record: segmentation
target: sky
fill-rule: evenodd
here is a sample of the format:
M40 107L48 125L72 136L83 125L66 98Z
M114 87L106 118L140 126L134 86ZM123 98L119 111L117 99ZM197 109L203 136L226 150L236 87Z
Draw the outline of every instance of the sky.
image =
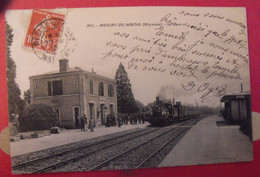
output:
M159 53L163 51L169 55L181 56L182 52L177 48L192 45L196 41L204 40L204 43L194 47L193 50L224 56L224 58L219 65L223 67L232 68L235 66L227 62L222 61L227 60L237 59L237 57L221 50L216 48L209 47L208 44L213 43L233 51L237 51L245 56L248 55L247 45L243 46L239 48L234 39L229 43L223 43L224 38L228 36L247 41L247 35L240 35L241 24L246 24L245 8L201 8L167 7L147 8L143 7L133 8L106 8L56 9L51 11L66 15L65 20L64 29L61 37L66 42L58 45L54 62L46 62L41 59L44 53L43 51L36 51L36 53L29 47L24 46L27 30L29 26L32 10L10 10L6 12L6 19L8 23L13 29L14 38L11 48L11 55L17 66L17 76L16 80L22 92L29 89L29 77L59 69L59 59L68 58L70 67L80 67L87 71L94 70L98 74L106 76L113 79L120 62L124 65L131 83L133 92L136 99L146 104L154 101L156 96L161 96L178 101L182 101L183 104L215 106L219 106L219 97L209 102L203 103L201 97L211 88L215 89L226 84L226 93L237 93L241 91L241 85L242 83L244 92L250 92L249 69L249 64L239 59L238 61L240 80L226 79L218 77L212 77L208 79L200 72L195 73L197 77L185 77L173 75L169 75L170 71L177 69L170 65L172 61L163 58ZM188 54L187 57L194 60L208 62L211 68L215 60L209 57L199 56ZM167 37L166 33L175 35L180 37L186 31L188 34L184 42L176 47L173 47L179 40ZM197 25L197 27L204 27L207 29L202 32L195 31L187 27L187 24ZM190 82L192 82L196 85L191 90L185 91L182 87ZM208 18L211 14L218 15L224 18L233 20L233 23L229 23L215 16L215 18ZM163 32L166 34L161 36L156 35L160 26L155 24L160 24L164 25ZM187 23L182 27L166 26L174 22L179 23ZM144 70L145 67L154 67L150 70L162 68L166 70L165 72ZM132 59L135 59L135 65L138 65L138 71L133 67L129 67ZM210 85L203 91L199 91L206 82ZM66 57L62 51L65 48L69 48L68 54ZM75 40L70 40L64 34L73 36ZM141 63L146 59L151 61L151 63ZM221 41L218 35L223 35ZM126 23L133 25L126 27ZM121 36L114 35L118 32ZM210 72L216 71L210 68ZM144 25L146 22L151 26ZM100 24L105 24L103 28ZM227 36L224 35L226 30ZM195 16L199 13L199 17ZM127 55L127 59L123 57Z

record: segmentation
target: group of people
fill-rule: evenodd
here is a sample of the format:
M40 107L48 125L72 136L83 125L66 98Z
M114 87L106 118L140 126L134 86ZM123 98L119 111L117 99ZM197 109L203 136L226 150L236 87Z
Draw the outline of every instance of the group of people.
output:
M120 127L124 124L127 125L128 123L134 125L140 124L144 124L145 122L145 117L143 113L133 114L121 114L117 113L119 114L110 114L106 116L106 122L105 126L107 127L119 125L117 126ZM81 131L85 131L85 126L88 125L88 127L92 133L94 131L95 123L95 122L93 118L94 117L90 117L89 121L87 121L87 118L85 114L83 114L80 119L80 125Z
M115 115L107 115L106 126L111 126L116 125L116 121L115 121L117 118L117 123L118 127L122 127L120 126L124 124L127 125L128 123L134 125L140 124L144 124L145 122L145 117L143 113L139 113L137 114L117 114L115 119Z
M106 116L106 122L105 126L108 127L117 125L116 124L116 119L115 114L110 114Z
M90 117L89 121L89 125L87 121L87 118L85 114L83 114L80 119L80 125L81 131L85 131L85 126L88 124L88 127L92 133L94 131L95 123L93 117Z

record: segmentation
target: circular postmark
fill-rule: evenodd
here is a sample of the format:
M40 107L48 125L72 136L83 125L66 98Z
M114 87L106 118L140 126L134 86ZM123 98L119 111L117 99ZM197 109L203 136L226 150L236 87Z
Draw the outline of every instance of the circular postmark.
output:
M55 18L51 18L43 20L41 22L34 27L32 34L32 39L31 46L34 52L38 58L44 61L49 62L54 62L56 58L69 58L70 54L75 51L74 50L76 46L76 41L72 31L68 28L67 27L64 31L64 21L63 19Z

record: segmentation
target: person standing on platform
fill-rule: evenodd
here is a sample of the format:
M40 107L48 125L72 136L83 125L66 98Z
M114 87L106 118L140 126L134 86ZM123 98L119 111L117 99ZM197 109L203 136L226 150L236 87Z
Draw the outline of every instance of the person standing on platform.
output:
M119 114L118 113L117 118L118 127L121 127L121 115Z
M134 124L137 125L138 118L137 114L134 114Z
M110 115L107 115L106 120L106 127L110 127Z
M145 118L144 113L141 114L142 124L146 123L145 122Z
M125 115L123 114L121 114L122 122L122 124L125 124Z
M129 118L130 116L130 124L133 124L133 117L130 113Z
M138 124L141 124L141 113L138 113Z
M128 126L129 116L128 114L124 115L126 116L126 123Z
M83 114L80 119L80 123L81 131L85 131L85 127L86 121L87 119L85 114Z

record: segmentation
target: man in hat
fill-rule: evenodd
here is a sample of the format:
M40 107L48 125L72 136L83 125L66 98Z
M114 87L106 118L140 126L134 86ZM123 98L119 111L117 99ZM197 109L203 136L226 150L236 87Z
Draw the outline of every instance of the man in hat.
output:
M87 118L85 114L83 114L80 119L80 126L81 124L80 128L81 126L81 131L85 131L85 126Z

